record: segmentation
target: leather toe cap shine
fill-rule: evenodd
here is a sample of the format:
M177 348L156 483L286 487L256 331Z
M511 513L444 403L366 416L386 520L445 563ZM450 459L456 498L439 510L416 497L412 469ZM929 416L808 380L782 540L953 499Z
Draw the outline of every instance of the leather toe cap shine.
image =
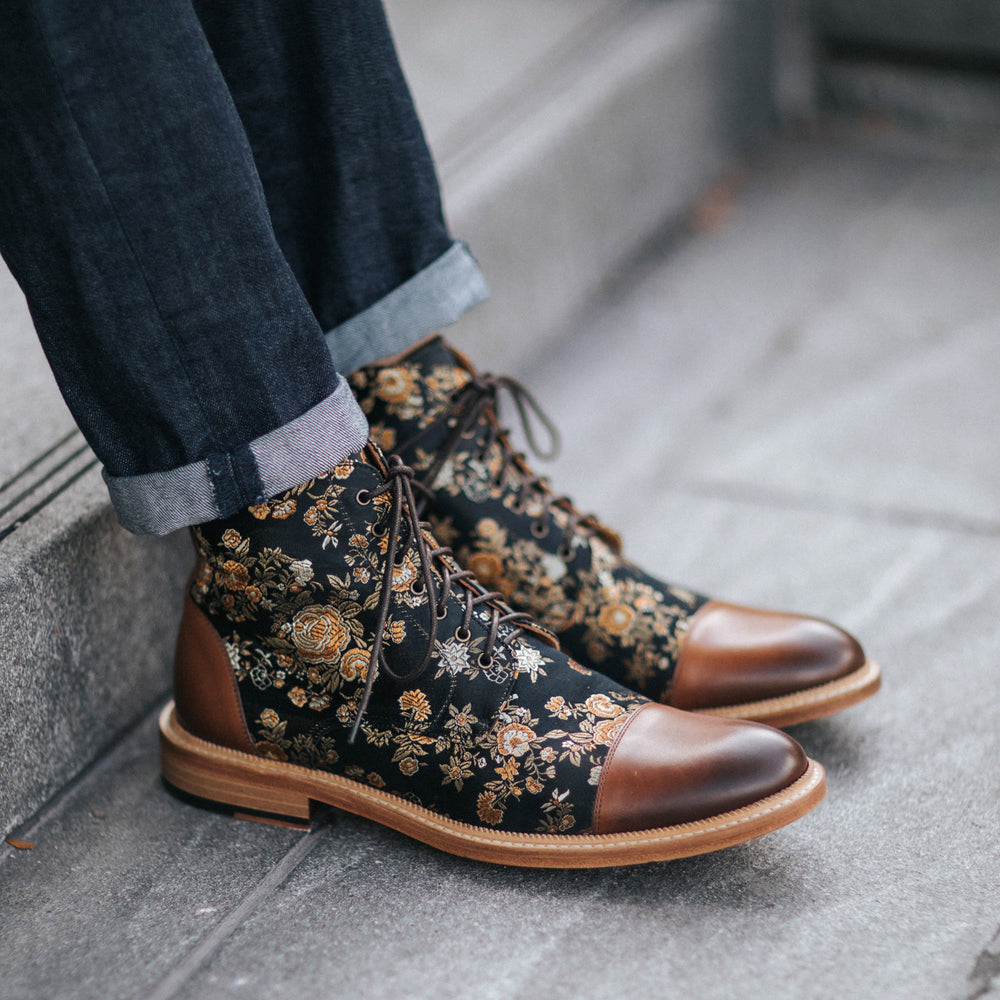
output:
M760 724L693 714L649 703L636 712L603 767L595 808L593 833L598 834L632 832L696 821L745 806L785 789L805 773L809 761L797 742L783 733Z
M857 641L839 627L819 619L781 612L763 610L711 600L693 616L681 645L669 701L670 706L689 710L740 704L785 695L836 680L864 666L866 656Z

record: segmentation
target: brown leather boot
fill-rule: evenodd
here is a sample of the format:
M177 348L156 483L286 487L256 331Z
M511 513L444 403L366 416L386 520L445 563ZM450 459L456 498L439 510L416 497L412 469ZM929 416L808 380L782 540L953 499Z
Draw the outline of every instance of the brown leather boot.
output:
M531 471L523 455L515 452L497 418L497 396L505 390L515 402L531 446L538 451L528 412L556 434L530 395L510 378L477 374L465 358L434 336L398 358L357 372L349 379L371 424L373 437L410 464L433 495L426 513L435 533L455 549L459 562L557 635L563 648L578 661L659 702L681 708L784 726L827 715L873 695L880 687L880 671L848 633L822 620L728 604L659 580L623 558L619 536L591 515L585 515Z
M824 774L791 738L762 725L696 716L657 705L571 660L556 648L552 637L464 572L416 519L411 470L370 446L327 474L227 519L194 530L198 556L177 645L175 700L160 717L165 780L188 794L220 803L247 817L308 825L314 804L325 803L356 813L453 854L496 863L546 867L594 867L661 860L710 851L766 833L802 815L823 797Z

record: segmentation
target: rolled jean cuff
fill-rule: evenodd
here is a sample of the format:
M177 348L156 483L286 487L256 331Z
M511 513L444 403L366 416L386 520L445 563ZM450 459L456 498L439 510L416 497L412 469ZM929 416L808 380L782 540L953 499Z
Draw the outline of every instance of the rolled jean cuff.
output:
M346 374L407 349L430 334L458 320L463 313L488 298L489 292L484 278L474 257L464 243L456 241L442 256L362 312L324 334L337 371Z
M345 380L340 378L333 393L297 418L232 452L211 454L203 460L166 471L120 478L103 473L115 511L122 526L133 533L163 535L187 526L229 516L255 502L259 502L329 470L367 442L368 424Z

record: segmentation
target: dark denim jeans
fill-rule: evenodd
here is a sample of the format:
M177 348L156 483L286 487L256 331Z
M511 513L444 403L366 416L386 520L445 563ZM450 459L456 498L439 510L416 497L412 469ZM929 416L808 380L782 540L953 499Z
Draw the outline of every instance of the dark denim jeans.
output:
M486 295L482 279L466 249L452 241L443 222L436 177L378 0L26 0L2 0L0 42L0 250L24 292L49 361L72 412L101 461L119 517L131 530L161 533L232 512L330 467L365 441L367 424L339 374L400 350L458 315Z

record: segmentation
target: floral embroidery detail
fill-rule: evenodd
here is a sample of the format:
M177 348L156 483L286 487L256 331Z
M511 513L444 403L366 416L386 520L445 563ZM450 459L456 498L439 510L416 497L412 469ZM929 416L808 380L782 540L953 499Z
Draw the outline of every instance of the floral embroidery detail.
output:
M347 742L372 668L373 624L378 616L387 551L383 522L389 508L385 493L375 496L382 476L358 458L328 473L235 517L194 529L200 562L189 593L223 638L258 753L271 759L329 770L358 782L399 795L463 821L522 832L584 832L590 825L597 788L594 778L621 728L646 700L585 669L514 624L494 621L487 604L466 605L473 594L492 602L474 583L452 583L428 663L423 664L429 615L437 615L440 593L429 596L414 540L403 540L390 569L389 611L384 620L382 659L354 743ZM383 386L399 408L412 407L421 383L403 380ZM439 553L430 571L435 582L461 571L447 553ZM461 380L441 372L434 391L445 393Z
M453 421L462 417L455 396L473 380L473 372L437 337L418 347L399 366L366 369L349 379L377 437L394 440L399 454L423 478L433 474L434 500L427 514L433 529L482 582L557 634L562 649L572 657L653 698L668 701L680 643L690 617L708 598L650 577L620 556L618 537L592 517L583 517L569 502L548 492L500 433L489 405L477 424L460 437L442 463L441 451L453 436Z
M430 705L425 694L419 690L410 690L400 696L399 703L402 711L418 722L423 722L431 715Z
M350 637L349 631L340 612L334 607L310 606L299 611L292 620L290 628L291 637L299 656L308 661L337 662Z

